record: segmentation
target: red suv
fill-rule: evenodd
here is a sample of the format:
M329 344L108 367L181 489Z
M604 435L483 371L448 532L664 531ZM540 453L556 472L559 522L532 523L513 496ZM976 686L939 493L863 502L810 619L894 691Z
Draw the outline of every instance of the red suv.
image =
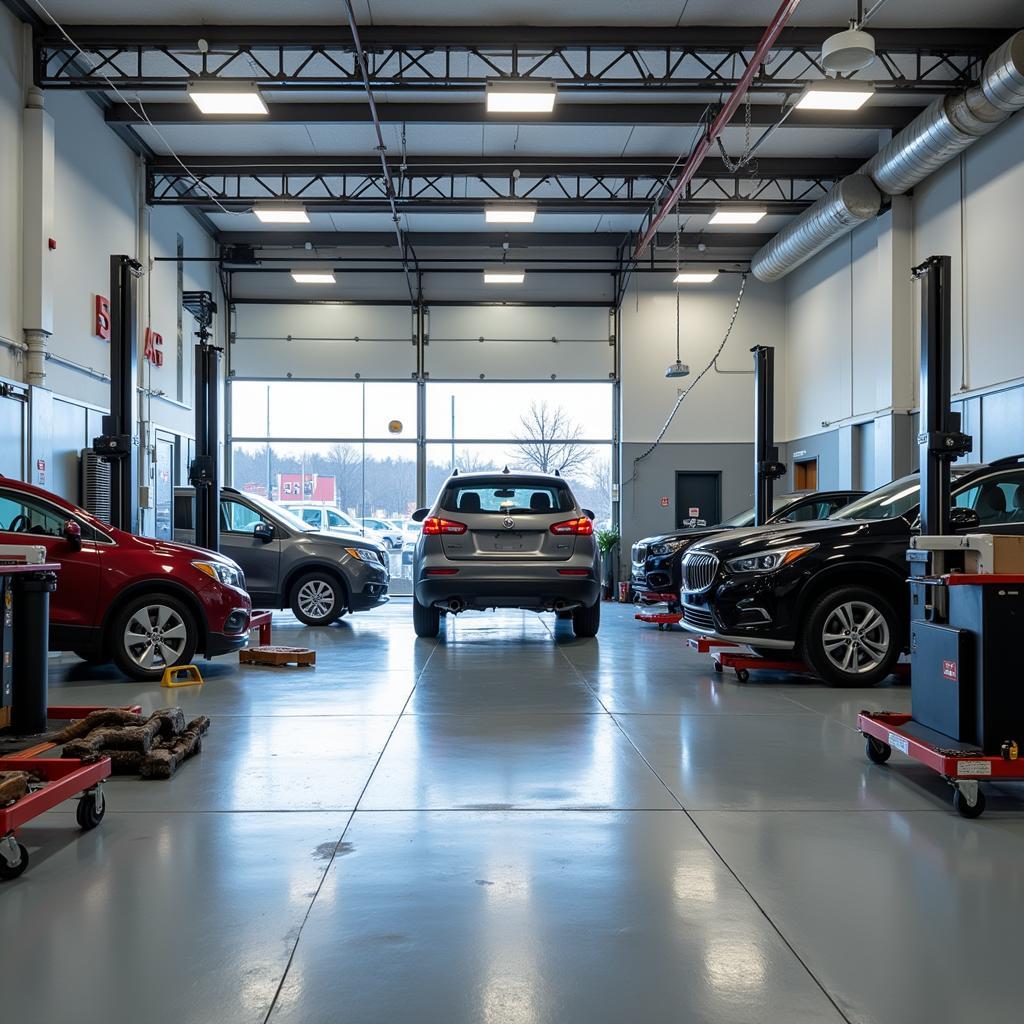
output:
M44 490L23 482L0 477L0 544L37 545L45 547L48 561L61 564L57 589L50 602L50 649L74 652L91 663L113 659L123 672L139 680L159 679L167 666L190 663L198 650L208 658L244 647L252 609L241 568L228 558L196 547L133 535L108 526L85 511Z

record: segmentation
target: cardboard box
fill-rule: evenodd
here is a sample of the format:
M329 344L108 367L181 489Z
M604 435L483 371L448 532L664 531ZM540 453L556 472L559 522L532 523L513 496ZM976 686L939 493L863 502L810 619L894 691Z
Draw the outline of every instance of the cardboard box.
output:
M1024 536L971 535L969 541L978 542L984 536L986 543L975 543L965 551L965 569L967 573L991 574L989 573L1024 575Z

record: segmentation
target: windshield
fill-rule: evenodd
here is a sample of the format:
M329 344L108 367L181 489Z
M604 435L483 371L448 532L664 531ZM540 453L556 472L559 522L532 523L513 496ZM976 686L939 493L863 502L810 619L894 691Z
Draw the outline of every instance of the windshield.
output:
M884 520L915 513L919 505L920 478L916 473L888 483L831 514L831 519Z
M271 520L275 519L296 532L315 532L315 528L306 523L285 508L256 494L246 492L246 498L255 507Z
M442 495L441 508L446 511L485 513L503 515L537 512L543 513L572 511L575 507L573 499L566 485L511 477L500 477L494 480L478 480L462 484L455 482L449 484Z
M748 527L754 525L755 514L753 508L750 508L729 519L723 521L719 525L724 527L737 528ZM773 514L778 512L792 501L792 498L779 496L773 499Z

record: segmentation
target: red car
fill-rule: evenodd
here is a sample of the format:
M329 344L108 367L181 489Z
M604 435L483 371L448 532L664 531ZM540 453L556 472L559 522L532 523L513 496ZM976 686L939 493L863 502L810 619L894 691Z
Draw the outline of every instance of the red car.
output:
M167 666L190 663L198 650L207 658L239 649L246 644L252 607L238 564L218 554L187 545L133 535L107 525L81 509L39 487L0 476L0 545L37 545L45 547L48 561L61 564L57 588L50 601L50 649L73 652L92 663L112 659L124 673L141 680L159 679Z

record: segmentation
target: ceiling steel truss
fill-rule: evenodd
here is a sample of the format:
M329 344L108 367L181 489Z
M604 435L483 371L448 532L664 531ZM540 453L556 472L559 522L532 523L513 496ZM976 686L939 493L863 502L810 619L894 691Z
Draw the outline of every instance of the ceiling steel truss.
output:
M734 28L630 29L607 34L591 27L536 31L513 26L438 30L381 28L364 30L370 86L391 90L476 90L492 79L553 79L562 90L636 90L679 93L729 89L740 79L752 55L755 31ZM269 88L350 90L360 93L365 87L350 36L322 27L139 26L71 26L67 32L83 50L82 55L52 28L35 33L35 71L39 86L102 89L108 78L122 88L181 90L190 79L244 79ZM986 55L1005 37L1005 32L949 29L940 31L891 30L875 32L878 58L869 73L879 91L941 93L974 80ZM791 93L824 74L819 61L820 42L835 29L809 28L787 31L753 82L755 92Z
M609 168L607 175L597 170L538 173L528 167L518 173L423 173L411 168L392 177L391 184L399 206L407 212L426 212L444 209L479 211L491 203L512 202L533 204L549 212L644 212L673 183L669 167L660 173L625 173ZM379 170L350 172L308 171L200 170L187 163L193 173L186 173L179 165L147 168L147 203L247 209L257 202L300 201L308 210L375 212L388 209L389 187ZM826 194L836 176L775 176L756 170L757 177L726 174L697 177L687 190L682 210L704 213L720 203L758 202L781 214L795 214Z

